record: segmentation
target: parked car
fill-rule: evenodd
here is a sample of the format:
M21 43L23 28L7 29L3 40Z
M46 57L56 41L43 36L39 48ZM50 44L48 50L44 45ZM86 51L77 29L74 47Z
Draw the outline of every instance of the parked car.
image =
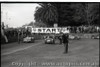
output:
M70 35L69 34L69 39L74 39L75 37L76 36Z
M99 35L92 35L91 38L94 39L99 39Z
M45 44L55 44L55 37L51 35L49 35L45 36L45 40L44 38Z
M77 35L75 37L76 41L77 40L81 39L81 37Z
M26 43L33 43L35 40L35 38L31 36L26 36L28 37L23 38L23 42Z
M69 35L69 39L74 40L74 39L79 40L81 38L77 35Z

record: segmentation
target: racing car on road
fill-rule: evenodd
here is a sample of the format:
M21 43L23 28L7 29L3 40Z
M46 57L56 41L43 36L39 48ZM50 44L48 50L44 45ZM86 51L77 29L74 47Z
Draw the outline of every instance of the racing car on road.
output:
M45 40L44 38L45 44L55 44L55 37L51 35L49 35L45 36Z

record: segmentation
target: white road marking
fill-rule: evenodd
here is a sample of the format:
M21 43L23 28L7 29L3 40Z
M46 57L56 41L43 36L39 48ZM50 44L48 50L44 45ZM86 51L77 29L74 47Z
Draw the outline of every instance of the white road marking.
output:
M3 53L0 55L6 55L14 53L20 51L30 48L37 45L42 44L40 43L33 45L22 48L17 49L9 52Z

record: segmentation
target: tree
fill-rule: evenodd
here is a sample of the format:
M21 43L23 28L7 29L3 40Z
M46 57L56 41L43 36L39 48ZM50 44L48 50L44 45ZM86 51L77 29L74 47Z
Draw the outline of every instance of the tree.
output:
M71 22L73 22L72 15L73 17L74 12L72 8L70 7L71 5L71 3L52 3L52 5L53 5L57 8L58 14L58 25L60 26L64 26L75 25Z
M100 24L99 21L99 3L49 3L50 5L49 6L51 5L52 6L55 8L56 8L55 15L57 11L57 15L58 21L57 19L58 26L73 26L88 25L95 25ZM43 14L41 14L41 13L45 12L44 15L46 14L47 11L45 10L43 12L38 13L37 17L36 18L40 17L41 19L41 16L43 20L44 19L41 15L43 15ZM42 3L41 6L43 7L47 7L44 9L47 9L48 7L47 5L48 3ZM48 14L47 12L46 18L50 20L49 15L50 14L52 13L50 11ZM50 23L46 25L52 24L51 25L54 23L50 21L51 22L43 21L43 23ZM53 21L55 17L52 17L54 18L51 18ZM37 8L39 9L36 11L40 12L38 11L38 10L41 8ZM41 10L43 10L42 7ZM41 21L40 18L39 21ZM54 14L53 12L52 14Z
M36 27L47 27L47 25L45 23L41 22L35 22L34 25Z
M37 7L35 14L34 14L36 22L42 22L50 26L53 26L53 24L58 22L58 15L56 7L52 6L50 3L44 4L46 3L42 4L38 4L42 6L41 7Z
M99 3L86 3L86 9L85 13L86 11L86 16L87 20L86 20L88 25L92 25L97 23L93 22L98 19L99 19Z
M84 3L74 3L70 5L72 6L71 7L74 11L73 17L72 18L75 23L75 25L80 25L85 24L85 20L86 18L84 10L85 10Z
M71 7L75 10L75 14L73 16L74 21L75 21L82 25L82 24L89 25L98 24L93 22L98 19L99 19L99 3L74 3L76 4L72 4Z

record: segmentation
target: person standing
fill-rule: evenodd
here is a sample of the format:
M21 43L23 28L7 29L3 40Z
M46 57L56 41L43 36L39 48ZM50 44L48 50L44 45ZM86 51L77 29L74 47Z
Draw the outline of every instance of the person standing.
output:
M20 29L18 31L18 43L20 44L22 39L21 36L22 38L22 33Z
M6 35L5 36L5 32L4 23L2 21L1 26L1 34L5 40L6 42L7 43L8 43L8 39Z
M65 50L64 48L64 53L68 53L68 40L69 36L68 33L64 33L62 36L62 38L64 46Z
M62 44L62 37L63 33L61 31L60 34L58 38L60 43L58 44Z

